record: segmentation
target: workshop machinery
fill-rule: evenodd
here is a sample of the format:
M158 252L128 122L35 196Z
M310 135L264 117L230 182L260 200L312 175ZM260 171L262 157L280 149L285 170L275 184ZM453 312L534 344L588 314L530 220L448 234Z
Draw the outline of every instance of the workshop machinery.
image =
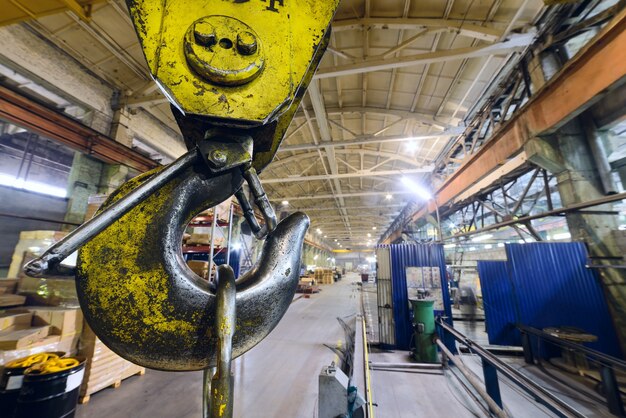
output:
M127 0L129 11L154 80L171 103L171 107L189 151L170 165L147 172L127 182L112 194L94 218L89 220L24 268L28 275L75 274L80 303L88 323L101 340L120 356L145 367L173 371L205 370L205 416L232 416L233 381L229 363L256 345L277 325L292 300L299 278L301 251L309 221L304 213L294 213L279 224L258 177L274 156L329 42L331 21L339 0L161 0ZM202 210L220 203L235 194L256 237L265 240L259 262L247 273L236 279L229 266L220 266L215 284L202 281L185 265L181 251L182 234L190 219ZM247 184L264 219L264 226L259 224L242 186ZM75 269L62 266L61 261L78 249L78 261Z

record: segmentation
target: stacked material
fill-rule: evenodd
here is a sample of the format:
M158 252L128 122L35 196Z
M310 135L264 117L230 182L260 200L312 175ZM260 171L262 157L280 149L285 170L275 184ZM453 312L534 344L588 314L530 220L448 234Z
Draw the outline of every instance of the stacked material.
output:
M334 282L332 269L328 268L318 268L316 269L315 270L315 279L317 283L322 284L333 284Z
M199 227L201 228L193 228L193 232L190 237L186 240L185 244L190 246L197 245L206 246L211 244L211 234L209 233L197 232L195 231L209 229L211 228ZM216 236L212 243L216 247L222 247L225 241L224 237L220 236Z
M8 278L17 278L21 272L24 261L24 253L29 252L39 256L50 246L66 236L69 232L40 230L41 231L21 231L19 239L14 251L8 273Z
M83 404L89 401L91 394L111 386L117 388L121 385L121 381L136 374L143 375L146 369L136 365L124 359L116 354L104 345L87 324L85 324L80 342L80 349L79 354L86 359L85 374L80 390L79 403Z
M71 308L29 307L25 308L13 309L0 314L0 364L4 365L8 362L16 359L43 352L63 352L71 355L76 353L79 337L82 327L82 314L79 309Z
M194 273L202 278L207 279L208 279L208 273L209 265L208 261L188 260L187 264Z

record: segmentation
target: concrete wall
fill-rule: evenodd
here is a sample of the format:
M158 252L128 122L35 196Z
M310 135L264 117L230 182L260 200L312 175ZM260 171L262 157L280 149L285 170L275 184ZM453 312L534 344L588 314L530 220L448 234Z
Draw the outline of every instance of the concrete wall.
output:
M11 25L0 28L0 62L5 65L32 79L39 84L43 84L55 93L71 101L77 102L95 111L98 116L94 119L92 127L100 132L108 134L109 125L113 114L110 104L114 89L90 73L87 69L58 49L43 40L20 25Z
M80 105L93 112L91 117L83 122L105 135L110 135L115 113L111 107L112 99L117 92L116 87L101 79L84 66L55 46L18 24L0 28L0 63L72 103ZM129 147L134 135L168 157L175 158L185 151L180 135L164 125L147 111L137 108L131 112L125 111L120 123L129 131L112 134L117 139Z
M67 199L56 198L6 187L0 185L0 214L13 214L58 220L63 220L67 209ZM0 216L0 259L0 277L4 277L12 256L21 231L38 230L61 230L61 225L57 223L18 219L4 216Z

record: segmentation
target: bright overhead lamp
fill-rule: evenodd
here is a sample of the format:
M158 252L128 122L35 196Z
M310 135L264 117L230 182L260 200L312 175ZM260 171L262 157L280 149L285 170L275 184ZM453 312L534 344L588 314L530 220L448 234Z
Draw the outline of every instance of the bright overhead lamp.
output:
M402 177L401 180L404 185L411 191L418 196L425 200L430 200L432 197L430 192L407 177Z
M371 228L373 229L371 230L375 230L378 228L375 226Z
M554 234L553 237L554 240L560 240L569 239L571 238L571 234L568 232L564 232L566 233L562 233Z
M390 200L392 199L392 195L391 194L387 194L385 197L386 200Z
M327 238L327 235L324 235L324 238Z
M487 240L493 238L493 235L491 234L484 234L479 236L478 236L471 239L472 242L478 242Z
M417 143L413 141L411 141L406 143L405 147L408 152L415 152L417 149Z
M371 237L371 233L367 233L367 236L370 237Z
M288 204L290 203L286 200L284 200L280 203L284 206L290 205Z
M315 255L314 258L314 260L317 260L319 256L320 255Z

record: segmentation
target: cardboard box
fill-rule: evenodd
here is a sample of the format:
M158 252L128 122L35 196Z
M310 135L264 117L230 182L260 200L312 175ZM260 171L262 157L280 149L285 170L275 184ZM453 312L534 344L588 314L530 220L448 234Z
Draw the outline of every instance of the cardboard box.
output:
M52 339L48 338L51 332L51 326L46 326L27 328L20 328L14 326L0 332L0 349L5 350L12 350L30 347L35 345L51 343ZM56 338L56 342L60 340L60 335L50 337Z
M70 335L74 335L82 331L83 318L82 311L77 308L47 307L28 307L27 309L33 314L32 325L34 326L49 325L54 327L59 331L62 336Z
M7 294L12 294L16 292L17 284L17 279L0 279L0 295Z
M187 263L191 270L196 274L201 277L206 279L208 277L208 273L209 263L206 261L201 261L191 260L187 262Z
M22 274L19 279L18 288L18 293L27 297L27 305L39 305L56 306L77 307L79 306L74 278L33 278Z
M32 313L28 312L20 311L15 312L7 311L0 315L0 331L6 330L10 328L26 328L30 326L32 321Z
M0 295L0 307L4 308L5 307L9 307L25 305L24 304L26 300L26 297L24 296L12 294L3 294L5 295Z

